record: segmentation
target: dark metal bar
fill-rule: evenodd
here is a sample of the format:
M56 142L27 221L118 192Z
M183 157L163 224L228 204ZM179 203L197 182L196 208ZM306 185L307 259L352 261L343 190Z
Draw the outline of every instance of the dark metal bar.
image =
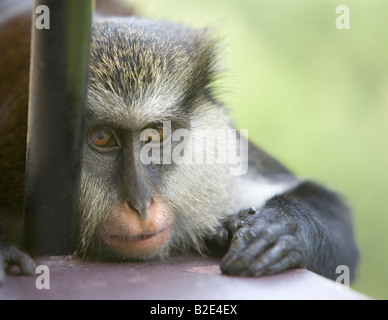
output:
M32 29L30 91L24 207L24 247L33 255L63 255L75 253L78 231L78 212L85 111L92 4L90 0L35 0L33 11ZM49 11L49 20L47 20L47 7Z

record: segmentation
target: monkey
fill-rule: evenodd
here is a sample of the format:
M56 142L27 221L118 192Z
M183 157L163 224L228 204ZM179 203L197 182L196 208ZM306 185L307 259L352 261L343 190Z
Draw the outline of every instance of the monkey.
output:
M117 261L147 261L167 258L171 255L197 253L221 258L220 266L223 273L228 275L254 277L279 273L294 268L305 268L331 279L335 279L337 265L349 266L353 280L359 257L350 209L338 194L312 181L300 179L284 166L241 134L231 135L235 127L225 105L218 97L216 85L220 74L219 43L210 30L191 28L178 23L133 17L101 17L93 21L91 34L89 72L79 212L80 225L77 255L86 259ZM0 18L0 64L1 68L0 79L0 217L3 228L0 232L0 282L4 279L6 266L18 265L22 274L34 274L34 261L13 242L20 245L27 120L29 60L30 48L29 30L31 21L29 12L24 11L5 20ZM231 164L221 155L232 154L246 167L241 172L231 171ZM163 161L173 154L175 161ZM197 157L198 162L185 161Z

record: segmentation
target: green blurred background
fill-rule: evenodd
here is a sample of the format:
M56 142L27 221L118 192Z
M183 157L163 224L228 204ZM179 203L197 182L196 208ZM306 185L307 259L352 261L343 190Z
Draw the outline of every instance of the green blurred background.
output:
M374 298L388 299L388 193L388 18L388 1L274 0L128 0L134 6L138 15L181 22L196 27L211 26L222 39L224 64L227 69L220 84L222 91L221 98L230 109L238 128L249 129L249 137L302 177L314 179L342 193L353 208L357 239L362 253L362 261L354 288ZM338 16L335 11L339 4L346 4L350 9L350 30L338 30L334 24Z

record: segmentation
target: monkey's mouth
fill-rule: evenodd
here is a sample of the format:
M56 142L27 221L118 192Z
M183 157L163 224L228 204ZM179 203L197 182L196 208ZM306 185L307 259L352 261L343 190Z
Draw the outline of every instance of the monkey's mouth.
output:
M139 242L145 240L151 239L158 236L167 231L170 227L166 227L162 229L155 232L148 233L137 235L120 235L112 234L107 236L103 236L103 240L106 241L115 241L127 243L128 242Z
M112 233L105 234L101 235L102 241L117 253L124 257L131 259L138 259L143 260L151 258L157 254L166 244L170 236L172 226L168 226L153 232L148 232L140 234L132 235L124 235Z

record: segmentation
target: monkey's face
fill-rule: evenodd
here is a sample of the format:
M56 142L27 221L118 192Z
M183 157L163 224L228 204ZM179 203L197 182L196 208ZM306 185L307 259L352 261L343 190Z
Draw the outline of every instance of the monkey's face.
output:
M162 129L149 126L140 131L148 136L146 141L141 141L138 127L127 118L122 124L118 121L114 124L103 119L96 120L95 114L89 114L87 124L82 187L83 194L81 198L83 209L82 227L84 232L88 231L88 236L94 237L91 246L92 254L101 258L113 258L148 259L160 253L167 244L172 232L174 217L174 213L161 192L160 167L144 164L140 156L141 149L148 144L158 144L162 147L163 139ZM130 124L129 128L126 123Z
M103 20L93 25L92 33L89 86L84 156L81 191L81 228L79 252L83 255L98 258L131 259L140 260L164 256L173 249L184 250L191 247L201 251L203 238L214 230L220 218L232 212L232 184L226 165L212 165L204 166L193 164L179 165L166 159L178 142L171 142L172 135L180 128L192 133L193 129L228 128L229 122L224 110L216 104L209 87L214 70L214 43L202 32L194 31L169 23L155 22L133 18ZM155 147L160 161L146 161L149 154L155 152L149 147ZM186 144L185 152L196 153L190 142ZM207 138L193 134L192 140Z

